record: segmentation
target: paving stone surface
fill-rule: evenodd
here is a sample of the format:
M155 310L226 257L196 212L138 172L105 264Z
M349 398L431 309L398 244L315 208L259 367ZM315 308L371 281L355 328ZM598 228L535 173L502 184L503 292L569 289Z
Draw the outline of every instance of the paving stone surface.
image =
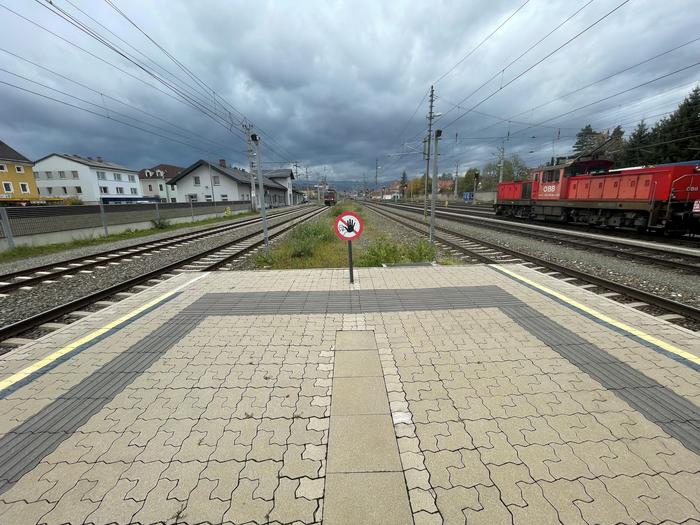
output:
M0 393L0 524L126 523L448 523L700 523L700 374L697 366L599 321L491 267L360 269L351 288L344 270L215 273L191 283L192 275L181 275L0 358L0 379L5 379L180 285L185 285L175 296ZM521 266L504 267L695 356L700 355L698 335Z

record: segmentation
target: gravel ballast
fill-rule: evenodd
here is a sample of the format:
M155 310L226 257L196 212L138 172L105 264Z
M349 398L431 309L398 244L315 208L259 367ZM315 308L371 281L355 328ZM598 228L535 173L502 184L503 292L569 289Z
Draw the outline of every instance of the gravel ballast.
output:
M107 242L96 245L76 248L34 257L19 259L10 262L0 263L0 275L44 265L55 264L60 265L63 261L80 257L86 257L109 250L120 250L135 246L209 229L226 226L257 217L257 215L248 215L244 217L235 217L230 220L176 229L120 241ZM279 213L296 207L270 209L268 213Z
M507 248L511 249L603 278L629 286L692 306L700 307L700 280L695 276L668 268L617 258L613 256L524 236L489 229L488 226L479 226L437 218L436 224L454 231ZM417 218L415 213L393 209L391 211L412 219Z
M139 276L169 264L220 246L261 229L259 223L208 238L194 241L187 244L130 260L121 260L119 264L109 265L102 269L96 269L91 273L76 273L67 278L62 278L52 283L42 283L29 290L18 290L0 299L0 327L24 319L86 295L112 286L131 278ZM271 219L268 223L272 226L288 221L292 217L306 213L308 207L293 215Z

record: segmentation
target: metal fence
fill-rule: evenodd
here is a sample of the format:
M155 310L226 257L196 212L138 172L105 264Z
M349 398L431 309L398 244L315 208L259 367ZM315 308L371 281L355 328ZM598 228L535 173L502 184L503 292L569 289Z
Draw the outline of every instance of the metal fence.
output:
M224 201L220 202L123 204L28 207L0 207L0 238L5 238L13 245L13 237L90 228L103 228L105 235L109 234L109 226L190 217L193 221L198 216L224 213L228 207L232 212L251 210L250 201Z

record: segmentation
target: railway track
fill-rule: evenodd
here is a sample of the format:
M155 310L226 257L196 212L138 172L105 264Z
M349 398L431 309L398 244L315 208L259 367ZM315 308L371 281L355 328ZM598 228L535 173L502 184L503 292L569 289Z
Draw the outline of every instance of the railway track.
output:
M516 250L508 248L439 226L435 226L435 241L462 255L469 261L489 264L524 263L535 269L551 275L561 275L564 280L580 283L582 287L604 289L603 295L633 307L643 309L650 307L657 311L656 315L675 324L695 326L700 325L700 309L657 295L553 262ZM391 213L387 207L370 204L369 207L376 212L424 235L428 235L428 227L419 219Z
M211 237L234 231L261 222L260 217L253 217L226 224L215 226L194 232L185 233L149 242L140 243L121 249L110 249L89 255L69 259L54 263L32 267L0 275L0 297L21 289L28 289L44 283L51 283L60 278L64 278L79 273L90 273L104 268L108 265L117 265L122 261L140 257L156 255L163 250L168 250ZM293 208L270 214L270 219L291 215L297 212L299 208Z
M213 271L221 268L238 258L251 252L265 243L261 227L260 229L219 246L166 265L138 276L67 302L17 322L0 327L0 354L5 353L15 347L33 340L28 335L42 336L49 332L66 326L72 322L90 314L89 308L95 311L112 305L121 300L183 272ZM301 223L310 220L327 211L326 207L321 208L315 207L293 216L289 220L269 228L269 238L274 239L286 233ZM289 214L275 214L276 218Z
M660 246L683 246L693 249L700 249L700 238L691 236L675 237L665 237L660 234L648 233L640 233L632 230L618 229L607 230L599 227L573 223L558 223L531 221L524 219L496 216L495 212L487 207L456 204L445 206L438 202L437 213L444 214L445 218L461 217L470 218L477 223L481 217L492 224L516 225L525 229L542 227L543 228L555 229L563 233L568 232L572 235L597 235L612 238L619 238L621 243L630 240L656 244ZM410 203L390 204L391 205L422 212L423 208L422 204Z
M510 221L490 220L486 223L468 216L464 217L452 214L448 214L443 210L435 210L438 217L459 222L482 225L487 225L490 229L573 247L602 253L620 258L669 268L691 274L700 274L700 253L693 249L680 248L675 245L655 244L647 242L642 243L637 241L629 242L620 237L586 233L569 230L563 230L546 226L522 224ZM401 209L416 212L417 208L400 206Z

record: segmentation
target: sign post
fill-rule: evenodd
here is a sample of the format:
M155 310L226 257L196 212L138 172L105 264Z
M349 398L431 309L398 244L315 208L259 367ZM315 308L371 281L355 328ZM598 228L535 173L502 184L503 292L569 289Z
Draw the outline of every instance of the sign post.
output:
M358 239L361 235L364 229L364 226L361 218L356 213L350 212L343 212L336 218L335 227L335 233L340 239L348 242L348 253L349 267L350 283L354 283L352 251L352 240Z

